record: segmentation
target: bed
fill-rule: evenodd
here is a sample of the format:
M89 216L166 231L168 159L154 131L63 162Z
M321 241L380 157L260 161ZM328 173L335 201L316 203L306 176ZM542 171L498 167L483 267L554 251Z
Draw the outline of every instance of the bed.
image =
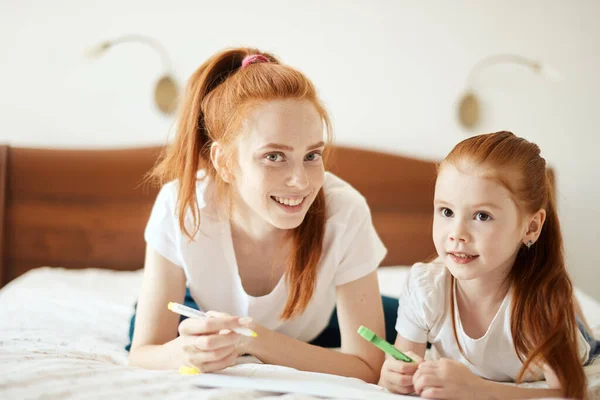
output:
M182 376L175 371L150 371L126 366L127 325L140 285L144 253L143 232L157 189L144 183L144 176L155 162L160 151L158 147L111 150L72 150L15 148L3 146L0 151L0 285L0 398L15 399L40 398L77 398L180 399L198 398L255 399L262 398L313 399L311 394L291 393L282 395L248 388L211 388L199 386L193 377ZM371 208L375 226L390 251L379 270L381 291L385 294L397 295L409 265L434 255L434 249L430 239L432 198L435 175L435 163L367 150L336 147L329 168L364 194ZM600 331L600 304L577 290L584 312L598 335ZM591 398L600 397L600 365L587 366ZM343 377L345 386L358 385L372 391L368 398L384 398L385 394L372 386ZM283 373L300 381L307 373L282 369L268 370L269 374ZM248 373L248 360L240 360L240 365L232 368L233 373ZM260 367L252 367L251 374L261 374ZM543 387L544 381L530 385Z

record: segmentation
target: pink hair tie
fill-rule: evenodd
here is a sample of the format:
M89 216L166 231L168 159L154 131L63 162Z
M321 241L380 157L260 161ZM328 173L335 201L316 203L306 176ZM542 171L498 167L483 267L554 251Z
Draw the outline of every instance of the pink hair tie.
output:
M249 55L247 56L243 59L241 68L244 68L251 64L258 63L267 63L271 61L265 56L261 54L252 54L254 55Z

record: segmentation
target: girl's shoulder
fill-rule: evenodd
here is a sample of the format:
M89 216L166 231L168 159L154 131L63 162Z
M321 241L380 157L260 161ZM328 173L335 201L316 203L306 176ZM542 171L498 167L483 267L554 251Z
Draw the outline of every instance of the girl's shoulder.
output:
M449 278L449 273L445 265L438 260L428 263L417 263L412 266L407 277L400 295L396 329L401 336L409 340L420 343L425 343L432 332L435 337L446 318Z
M422 262L416 263L411 267L410 276L413 280L413 283L424 286L432 286L442 287L449 275L449 272L444 263L438 258L437 258L430 262Z
M442 306L445 302L447 293L450 287L449 282L450 273L443 262L436 258L434 261L426 263L417 263L412 266L409 273L406 284L405 289L408 295L417 298L425 304L430 304L433 306Z

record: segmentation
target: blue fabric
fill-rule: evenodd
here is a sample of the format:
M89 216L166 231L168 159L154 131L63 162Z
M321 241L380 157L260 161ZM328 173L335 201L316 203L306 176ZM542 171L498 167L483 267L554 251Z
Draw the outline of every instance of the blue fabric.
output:
M332 348L336 348L341 347L341 338L338 318L337 315L337 309L334 309L327 327L314 339L310 343L321 347ZM386 337L387 341L393 344L395 341L397 333L395 327L397 316L397 312L399 303L398 299L385 296L382 296L385 323Z
M337 309L334 309L327 327L310 343L321 347L332 348L336 348L341 346L341 340L338 317L337 316ZM397 333L395 329L395 325L397 316L397 311L399 302L398 299L385 296L382 296L386 333L386 340L391 343L394 343ZM130 351L134 330L136 317L135 312L136 304L133 315L130 322L129 333L129 337L130 343L124 348L128 351ZM184 305L197 309L199 308L191 296L189 289L186 289L184 301ZM188 317L180 316L180 323Z
M590 365L594 360L600 356L600 342L593 337L590 332L588 332L583 323L578 317L576 317L577 325L583 336L590 346L590 350L588 360L584 365Z
M134 313L132 317L130 322L129 333L129 344L126 345L125 349L130 352L135 325L136 316L137 302L134 307ZM183 304L186 306L197 309L199 308L193 299L189 290L187 287ZM180 316L179 324L188 317Z

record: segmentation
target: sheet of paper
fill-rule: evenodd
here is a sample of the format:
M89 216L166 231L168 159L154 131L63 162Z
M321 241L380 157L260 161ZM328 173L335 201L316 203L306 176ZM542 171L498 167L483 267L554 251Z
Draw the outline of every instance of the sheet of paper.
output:
M362 400L366 398L376 400L415 398L410 396L393 395L376 385L368 384L361 380L354 378L349 378L326 374L300 371L292 368L262 364L242 364L214 373L198 375L193 378L198 386L207 387L216 387L239 388L278 393L296 393L329 398L338 398Z

